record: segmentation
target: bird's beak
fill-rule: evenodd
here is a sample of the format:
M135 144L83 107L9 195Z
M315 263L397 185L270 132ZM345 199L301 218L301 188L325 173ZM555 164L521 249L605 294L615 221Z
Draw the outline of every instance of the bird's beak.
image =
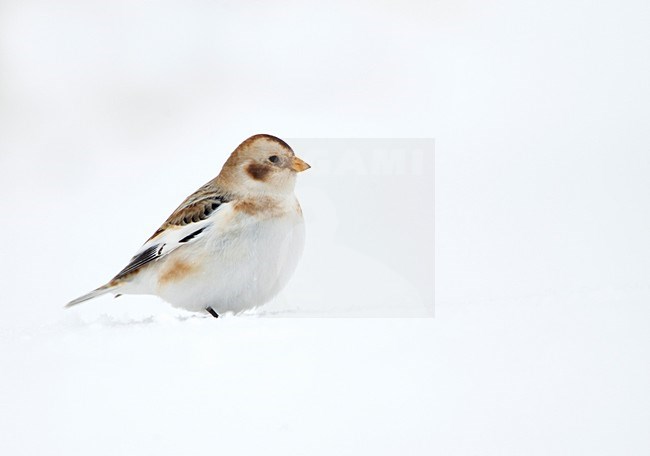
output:
M291 167L291 169L297 172L301 172L310 168L311 166L296 156L294 156L292 160Z

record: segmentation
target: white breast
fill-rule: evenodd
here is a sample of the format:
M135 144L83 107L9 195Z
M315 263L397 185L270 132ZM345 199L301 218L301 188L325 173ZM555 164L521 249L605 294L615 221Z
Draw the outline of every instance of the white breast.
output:
M292 211L284 216L267 219L253 219L249 216L230 221L236 228L223 233L217 230L207 234L203 239L172 254L166 263L188 264L191 269L183 278L158 283L156 294L175 306L194 311L201 311L210 306L218 313L238 312L256 307L269 301L285 286L295 270L303 249L305 232L301 213Z

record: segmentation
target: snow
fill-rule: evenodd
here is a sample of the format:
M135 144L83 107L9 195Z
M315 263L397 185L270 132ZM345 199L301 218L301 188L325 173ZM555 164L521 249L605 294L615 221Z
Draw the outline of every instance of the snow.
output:
M2 304L0 308L0 454L141 455L259 454L644 455L649 453L650 399L650 306L649 95L648 8L644 3L514 2L333 2L324 7L274 2L255 5L58 2L5 0L0 6L0 173ZM202 317L174 310L154 297L104 297L67 311L62 305L113 275L186 195L215 174L227 154L241 139L258 132L272 133L300 145L299 155L314 166L299 180L298 191L308 224L305 256L285 293L271 304L242 316ZM317 147L333 143L308 138L435 138L435 318L431 318L432 265L431 173L401 175L362 159Z
M285 454L428 454L433 448L446 454L616 454L640 454L647 443L647 363L650 347L647 343L648 300L632 296L604 296L597 294L558 299L550 298L498 302L493 305L460 304L439 307L436 318L397 319L295 318L178 318L166 315L144 318L97 317L87 322L70 313L54 325L19 330L3 340L2 415L4 454L85 453L108 454L256 454L262 452Z

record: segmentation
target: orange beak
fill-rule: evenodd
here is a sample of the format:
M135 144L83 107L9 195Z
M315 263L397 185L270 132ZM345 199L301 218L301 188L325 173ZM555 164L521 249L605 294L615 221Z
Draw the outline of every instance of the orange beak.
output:
M311 166L296 156L294 156L292 160L291 167L291 169L297 172L301 172L306 170L310 168Z

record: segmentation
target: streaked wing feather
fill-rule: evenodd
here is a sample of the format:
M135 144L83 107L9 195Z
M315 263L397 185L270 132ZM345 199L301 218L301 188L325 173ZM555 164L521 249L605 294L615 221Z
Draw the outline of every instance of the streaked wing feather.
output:
M160 256L165 244L154 244L134 256L126 267L115 276L113 280L119 280L129 275L146 264L156 259Z
M191 233L178 241L179 244L185 243L190 241L195 238L199 235L204 231L206 227L205 226Z
M148 239L151 240L155 238L171 226L182 226L208 219L222 204L231 202L232 198L226 193L215 187L213 183L208 183L202 187L189 197L175 210L155 233Z
M145 266L157 260L178 248L196 240L212 223L209 219L231 199L226 193L221 191L211 182L202 187L184 201L149 239L132 259L127 266L114 277L112 281L118 281L136 272Z

